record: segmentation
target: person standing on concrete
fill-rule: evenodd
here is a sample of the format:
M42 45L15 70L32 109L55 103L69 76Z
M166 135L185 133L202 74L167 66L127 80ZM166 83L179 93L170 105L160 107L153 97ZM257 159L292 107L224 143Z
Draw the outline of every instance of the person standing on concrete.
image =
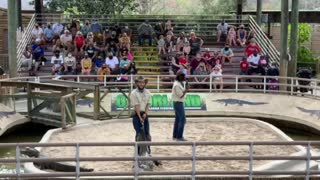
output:
M184 73L180 72L178 72L176 76L176 79L173 85L172 92L172 98L175 114L175 119L173 131L173 140L182 141L187 141L183 136L184 128L186 121L185 111L184 106L185 97L188 90L188 86L186 81L186 77Z

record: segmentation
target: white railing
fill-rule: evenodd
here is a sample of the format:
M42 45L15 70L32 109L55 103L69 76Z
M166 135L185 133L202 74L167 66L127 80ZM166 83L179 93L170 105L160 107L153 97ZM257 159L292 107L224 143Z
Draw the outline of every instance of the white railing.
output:
M256 22L254 18L251 16L249 16L249 26L250 30L255 32L255 38L257 43L260 47L262 49L262 53L269 56L271 61L270 61L271 63L274 62L280 65L280 54L279 52L272 43L264 32Z
M21 71L22 59L23 52L24 52L28 44L30 44L32 40L32 31L35 25L36 21L35 14L31 17L29 24L28 25L23 31L17 32L18 35L19 33L19 37L17 35L17 40L20 38L17 45L17 70L18 72Z
M204 92L208 93L221 92L233 92L238 93L245 92L268 93L295 95L302 95L306 97L320 98L320 80L314 79L307 79L292 77L259 76L222 75L223 82L222 83L215 81L213 77L208 75L206 76L201 76L189 75L188 77L190 88L190 92ZM111 89L122 89L122 91L129 91L134 85L134 79L139 75L133 75L129 76L129 80L124 82L115 82L109 81L107 79L119 77L114 75L107 76L91 75L65 75L61 76L47 76L31 77L11 78L10 81L23 81L47 83L60 83L54 79L64 80L66 82L76 82L90 84L97 84L103 87ZM172 86L175 76L169 75L146 75L145 78L150 79L146 87L153 92L171 92ZM192 80L196 77L201 78L207 78L207 81L203 82L196 82ZM219 85L223 86L223 89L214 89L214 85ZM303 88L305 88L309 91L306 93L299 91ZM275 83L269 82L270 79L275 79L279 81ZM304 81L308 83L304 85L299 84L299 81ZM279 83L283 78L286 83ZM199 85L208 87L205 88L200 88ZM288 90L279 90L283 87ZM100 82L97 78L103 79ZM251 80L251 83L246 81ZM167 82L163 81L167 79Z
M316 154L311 154L311 146L320 145L320 141L291 141L287 142L283 141L278 142L272 141L273 142L262 141L258 142L249 141L231 142L222 141L218 142L101 142L97 143L93 142L77 143L0 143L0 149L14 147L16 150L16 154L15 158L0 158L0 163L16 163L16 173L0 174L0 178L15 178L19 179L26 178L33 178L68 177L78 179L85 177L123 177L128 176L137 179L140 177L161 176L189 176L194 180L199 176L210 176L214 175L219 176L227 175L232 176L241 176L251 180L255 177L281 175L288 175L292 176L297 175L304 176L307 180L314 175L320 175L320 170L312 170L310 167L310 161L320 160L320 156ZM139 161L151 161L149 160L178 161L191 161L192 165L190 171L140 171L139 168L134 168L133 171L128 172L80 172L80 163L84 161L89 162L103 161L132 162L137 167ZM163 146L191 146L192 156L164 156L142 157L138 155L138 145ZM75 172L58 172L36 173L21 173L21 163L25 163L27 162L39 163L42 162L75 162ZM74 157L66 157L62 155L59 157L53 158L49 157L31 158L21 157L21 148L25 147L74 147L76 152ZM80 157L82 147L88 148L89 147L113 147L115 146L129 146L134 147L134 156L126 157L116 157L112 155L108 157ZM258 160L284 160L305 161L305 170L297 171L269 170L254 170L254 161ZM242 171L223 170L215 171L211 170L207 171L202 171L196 170L196 161L207 161L209 160L214 161L220 160L231 161L248 161L248 170ZM197 146L248 146L248 155L239 155L233 154L229 155L201 156L197 155ZM296 145L305 146L305 155L254 155L254 148L257 146L265 146L269 147L280 146L298 146Z

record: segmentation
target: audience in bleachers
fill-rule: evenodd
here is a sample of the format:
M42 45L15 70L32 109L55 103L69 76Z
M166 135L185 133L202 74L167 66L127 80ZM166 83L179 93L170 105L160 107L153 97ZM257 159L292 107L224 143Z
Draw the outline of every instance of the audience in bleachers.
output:
M43 33L43 29L37 24L35 24L35 28L32 30L31 34L34 39L40 38L38 39L40 39Z
M27 66L27 71L31 71L32 69L32 65L33 61L32 56L33 54L32 49L30 45L27 45L25 50L22 55L22 64L23 66Z
M64 59L64 73L67 74L77 74L76 67L76 63L77 65L76 59L72 54L70 51Z
M250 62L248 62L246 57L243 57L240 63L240 75L248 75L249 63Z
M230 29L227 36L227 43L231 46L237 46L236 40L237 36L237 34L234 27L230 27Z
M260 48L256 43L255 39L250 39L250 44L246 47L245 52L245 56L249 57L250 56L252 55L254 51L257 51L258 54L261 54L262 52Z
M60 55L60 51L58 50L57 49L54 53L54 54L51 59L52 69L52 70L51 74L54 75L61 75L64 70L64 60L62 56Z
M195 32L191 32L190 35L189 43L190 45L190 53L188 54L192 55L195 55L200 52L201 48L203 44L204 43L202 39L196 36Z
M220 67L216 66L213 68L212 69L212 70L210 74L212 76L213 80L213 88L216 89L217 89L217 85L221 86L220 87L219 90L220 88L220 92L222 92L223 86L222 70Z
M240 25L238 30L237 33L237 41L241 47L244 47L246 45L247 39L247 33L245 29L244 30L244 25L242 25L244 24Z
M222 20L221 23L220 22L217 26L217 42L220 42L221 38L221 37L226 38L227 38L228 31L228 27L229 27L228 23L225 22L225 20Z
M150 25L148 20L147 20L141 24L138 28L138 40L139 46L142 46L143 45L143 41L146 39L148 40L149 46L152 46L152 39L153 29L151 25Z
M47 42L45 43L51 43L53 40L54 36L54 32L51 26L51 24L47 24L49 25L45 28L44 32L44 36L43 36L45 41Z
M81 61L81 63L82 71L81 69L82 75L90 75L92 68L92 60L89 56L87 52L86 51L84 57Z

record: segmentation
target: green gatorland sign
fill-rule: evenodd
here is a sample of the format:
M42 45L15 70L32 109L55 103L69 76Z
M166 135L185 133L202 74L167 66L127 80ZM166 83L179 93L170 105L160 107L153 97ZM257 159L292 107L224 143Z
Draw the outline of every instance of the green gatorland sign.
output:
M152 94L152 95L150 99L150 110L153 111L169 111L173 110L173 103L171 99L171 94ZM205 101L200 94L189 94L186 96L185 103L185 109L188 110L206 110L206 106ZM127 107L128 103L128 99L123 95L121 94L117 94L112 100L112 111L116 111L123 110L123 108Z

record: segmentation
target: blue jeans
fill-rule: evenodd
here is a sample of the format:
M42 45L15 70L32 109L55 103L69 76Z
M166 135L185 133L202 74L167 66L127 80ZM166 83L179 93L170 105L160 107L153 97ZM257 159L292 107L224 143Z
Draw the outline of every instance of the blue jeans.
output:
M149 46L152 46L152 35L148 35L142 34L143 35L139 35L138 40L139 46L142 46L143 45L143 41L144 39L148 39L149 43Z
M184 107L184 103L182 102L173 102L173 104L175 112L175 119L173 131L173 138L179 139L183 138L184 127L186 122L185 112Z
M142 123L140 121L139 117L136 115L134 115L133 118L133 125L136 132L136 138L141 131ZM145 134L146 136L150 136L150 132L149 125L148 117L147 117L144 122L144 128Z

